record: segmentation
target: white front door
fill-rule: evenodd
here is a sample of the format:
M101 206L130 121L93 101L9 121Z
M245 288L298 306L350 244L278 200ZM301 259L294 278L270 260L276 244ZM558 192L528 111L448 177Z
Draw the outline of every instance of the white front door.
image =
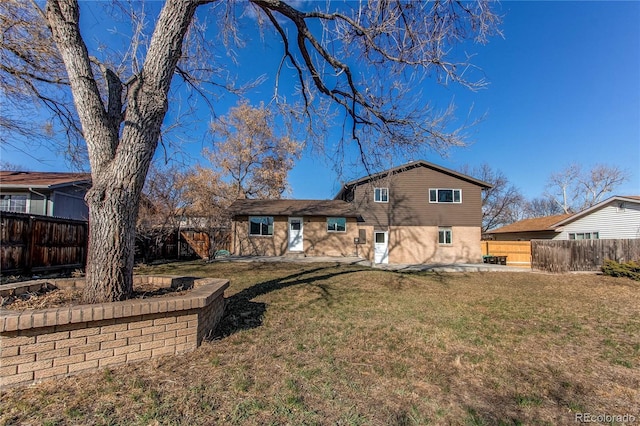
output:
M374 231L374 263L381 263L388 264L388 232L382 231Z
M288 248L289 251L303 251L303 218L297 217L289 217L288 221L289 225L289 230L288 237L289 235Z

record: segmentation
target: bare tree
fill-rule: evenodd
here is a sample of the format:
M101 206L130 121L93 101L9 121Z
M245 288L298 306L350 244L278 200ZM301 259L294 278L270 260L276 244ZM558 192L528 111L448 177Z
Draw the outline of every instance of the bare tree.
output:
M179 183L184 191L184 214L193 221L211 229L227 228L230 224L230 218L227 211L232 202L240 198L279 199L288 188L288 174L301 150L301 144L287 136L280 135L275 124L274 113L262 104L258 107L251 107L245 100L230 110L228 114L211 124L214 141L212 149L205 149L203 154L209 161L209 166L198 166L184 173Z
M184 203L183 188L181 184L182 174L175 165L164 167L156 163L151 164L140 201L136 229L136 236L139 247L143 248L142 257L146 259L147 251L153 247L159 247L169 234L173 232L178 228L179 212Z
M574 213L592 206L604 200L605 196L611 193L621 184L629 179L628 173L618 167L599 164L594 166L585 173L579 164L571 164L561 171L551 175L548 181L545 196L555 201L564 213Z
M51 43L51 37L44 15L26 0L7 0L0 3L0 91L0 110L0 142L22 151L28 151L15 143L16 138L39 144L45 144L51 137L55 127L61 127L68 136L69 144L65 147L57 147L66 151L73 165L79 166L83 164L85 149L82 145L82 132L68 92L69 83L63 62L54 44ZM49 117L49 121L42 123L34 122L33 117L41 113Z
M531 200L526 203L523 214L525 218L532 218L557 215L563 213L563 210L558 202L548 197L542 197L538 197Z
M580 210L590 207L603 201L607 195L612 193L619 186L623 183L629 180L629 174L623 170L616 166L610 166L602 164L597 164L587 173L581 176L578 181L581 195L582 204Z
M489 164L483 164L479 167L473 169L468 166L462 166L461 172L493 185L492 187L483 191L482 196L482 231L483 233L489 230L512 223L518 220L521 216L525 200L519 189L509 182L508 178L500 170L494 170Z
M218 169L224 178L234 189L233 199L242 198L280 198L287 188L287 174L294 167L294 160L299 158L302 145L287 135L278 135L273 112L268 109L261 103L259 107L252 107L245 101L230 110L228 115L212 123L211 128L214 138L214 146L212 150L205 150L205 155L213 166Z
M218 27L228 40L241 40L234 19L239 8L255 7L258 22L274 30L282 42L283 54L280 68L274 71L279 78L288 65L296 72L302 104L301 115L312 122L318 113L325 116L328 108L322 99L338 107L348 132L342 143L352 141L358 148L365 166L382 153L426 148L442 149L464 143L460 130L450 130L451 109L440 114L421 97L413 97L415 88L426 75L444 84L454 82L473 89L483 86L484 80L469 78L474 72L467 56L455 57L453 45L469 39L484 43L495 31L498 20L488 1L466 2L452 1L424 2L377 1L333 4L316 3L301 5L313 9L305 10L279 0L252 0L249 4L225 2L210 10L219 20ZM163 121L168 108L168 94L175 74L197 90L199 86L190 73L179 66L179 60L197 57L199 50L185 50L185 42L197 29L193 25L196 8L210 2L206 0L169 0L163 4L147 47L136 51L136 63L128 77L89 53L80 30L80 7L77 0L47 0L45 14L52 36L62 59L87 148L93 183L87 197L90 213L90 229L85 298L87 302L123 299L131 294L136 219L140 197L151 159L157 147ZM278 103L284 99L276 92Z

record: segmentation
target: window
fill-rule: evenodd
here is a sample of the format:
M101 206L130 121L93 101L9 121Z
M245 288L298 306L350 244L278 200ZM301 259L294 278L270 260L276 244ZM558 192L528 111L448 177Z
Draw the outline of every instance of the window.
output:
M440 227L439 229L438 236L438 240L439 244L444 245L451 245L452 243L452 229L449 227Z
M387 203L388 201L388 188L375 188L374 191L374 202Z
M429 203L462 203L461 189L429 189Z
M331 218L327 218L327 231L330 232L346 232L346 218L335 217L333 218L329 217Z
M273 236L273 217L261 216L255 216L249 218L249 234L252 236Z
M569 236L568 234L570 240L582 240L599 239L599 232L583 232L579 233L569 233Z
M4 194L0 196L0 210L3 211L18 212L27 213L27 195L11 194Z

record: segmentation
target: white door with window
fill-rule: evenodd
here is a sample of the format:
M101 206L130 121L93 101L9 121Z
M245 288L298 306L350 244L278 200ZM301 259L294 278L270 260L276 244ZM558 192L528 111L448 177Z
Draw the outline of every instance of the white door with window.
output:
M297 217L289 217L288 222L289 223L288 230L289 228L288 237L289 237L288 244L288 251L301 252L304 250L303 243L303 218Z
M374 231L374 263L379 264L388 264L388 232L384 231Z

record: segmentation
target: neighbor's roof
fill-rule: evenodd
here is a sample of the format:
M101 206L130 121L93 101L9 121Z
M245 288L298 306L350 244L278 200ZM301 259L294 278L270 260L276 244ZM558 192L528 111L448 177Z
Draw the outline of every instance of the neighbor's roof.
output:
M272 200L258 200L243 199L235 201L230 207L230 210L233 216L247 215L292 216L326 216L349 217L358 217L357 213L351 204L341 200L292 200L288 199Z
M573 216L572 214L561 214L557 215L526 219L486 232L488 234L513 233L526 232L552 231L555 227L554 225L561 221Z
M561 220L554 225L561 226L571 222L589 214L610 204L614 202L630 202L636 204L640 204L640 196L634 195L630 196L613 196L593 206L583 210L575 214Z
M422 160L418 160L409 163L377 173L351 181L344 184L343 187L336 196L335 199L341 198L342 193L347 189L356 185L370 182L387 176L390 174L395 174L415 168L420 167L424 167L452 176L482 187L487 189L492 187L492 185L488 183L456 171Z
M91 184L91 173L85 173L46 172L5 171L0 171L0 186L18 188L53 188L61 186L65 186L75 184Z

